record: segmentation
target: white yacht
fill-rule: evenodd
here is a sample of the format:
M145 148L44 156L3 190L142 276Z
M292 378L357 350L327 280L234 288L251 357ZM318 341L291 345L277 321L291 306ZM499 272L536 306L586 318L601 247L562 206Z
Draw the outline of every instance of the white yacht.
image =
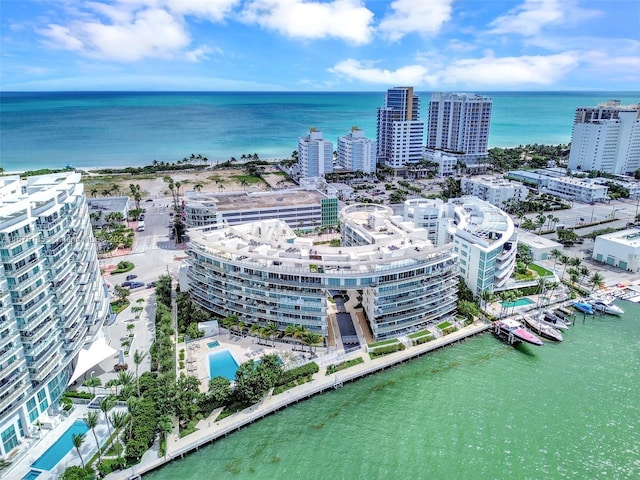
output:
M593 295L586 301L592 306L594 310L605 313L619 316L624 314L624 310L616 305L614 304L615 298L608 296L597 296Z

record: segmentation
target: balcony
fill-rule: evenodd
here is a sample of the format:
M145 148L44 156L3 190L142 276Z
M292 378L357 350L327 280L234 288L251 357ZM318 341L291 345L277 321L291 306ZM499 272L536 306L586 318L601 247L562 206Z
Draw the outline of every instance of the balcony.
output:
M37 364L32 364L29 368L29 372L33 381L42 382L51 372L58 364L61 358L60 352L55 352L52 356L43 358Z
M22 236L15 236L7 237L0 241L0 247L7 248L12 248L18 245L26 242L30 240L35 239L40 235L40 232L32 232Z

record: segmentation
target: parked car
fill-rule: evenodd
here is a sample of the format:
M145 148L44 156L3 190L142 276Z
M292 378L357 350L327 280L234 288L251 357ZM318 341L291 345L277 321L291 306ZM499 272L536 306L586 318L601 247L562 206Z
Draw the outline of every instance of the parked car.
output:
M155 288L156 284L155 280L154 282L151 282L147 284L147 288Z
M137 276L136 274L131 274L126 276L126 280L132 280L138 277Z
M132 282L130 281L126 281L121 283L121 287L130 287Z
M144 286L145 284L142 282L132 282L130 283L130 287L131 289L135 288L139 288Z
M139 217L139 220L142 221L145 219L145 215L143 214L142 213Z

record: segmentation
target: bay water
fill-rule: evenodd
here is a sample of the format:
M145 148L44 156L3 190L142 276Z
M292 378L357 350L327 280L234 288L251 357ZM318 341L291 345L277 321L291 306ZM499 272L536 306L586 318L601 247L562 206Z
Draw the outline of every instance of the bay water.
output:
M487 333L292 406L147 475L150 480L215 478L220 479L471 479L635 479L640 478L640 305L619 301L627 313L621 318L608 316L578 317L560 345L547 341L543 347L523 346L513 348Z
M177 92L1 92L0 97L0 167L9 172L43 168L62 168L69 165L79 168L139 166L151 164L154 160L172 163L192 154L202 154L215 163L255 152L263 159L288 158L297 147L297 139L316 126L335 146L338 136L346 134L352 126L359 126L369 138L376 139L376 109L384 104L384 92ZM494 99L490 133L490 146L516 146L522 144L556 144L569 142L576 106L592 106L612 98L619 99L623 104L640 103L640 92L483 92ZM429 92L417 92L421 100L421 120L427 120Z

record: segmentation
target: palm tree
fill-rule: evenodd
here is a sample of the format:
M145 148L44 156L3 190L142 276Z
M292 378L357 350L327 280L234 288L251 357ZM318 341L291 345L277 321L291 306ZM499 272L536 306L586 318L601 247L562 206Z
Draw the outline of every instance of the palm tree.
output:
M590 271L588 267L583 265L583 266L580 267L579 270L581 277L580 282L582 283L586 277L587 277L590 275Z
M593 286L593 290L596 290L601 288L604 286L605 280L603 276L600 272L594 272L594 273L590 278L590 279L589 283Z
M115 406L115 398L111 396L108 396L103 398L100 402L100 409L104 414L108 429L109 437L111 437L111 428L109 420L108 412Z
M94 197L97 195L98 191L99 190L95 187L92 187L90 191L91 196Z
M482 309L486 310L487 305L494 300L495 297L494 293L490 290L483 290L480 296L481 300L483 304Z
M272 322L270 322L265 325L263 334L268 338L272 339L273 345L274 347L275 345L275 337L279 334L279 330L276 323Z
M556 263L558 259L562 254L562 252L560 249L556 248L555 248L550 252L552 256L553 254L554 260L554 267L553 267L555 270Z
M243 178L240 182L240 184L243 188L246 193L246 187L248 186L248 182L244 179Z
M96 387L103 385L102 384L101 379L98 377L92 376L90 377L84 381L83 385L85 386L93 389L93 394L95 397L96 391L95 393Z
M110 419L111 423L116 431L118 431L123 428L127 425L130 419L130 415L126 412L120 412L116 411L111 414ZM116 438L114 444L114 448L116 448L119 456L120 454L120 446L121 446L119 438Z
M201 183L196 183L194 186L194 190L198 192L202 192L201 191L204 185Z
M138 372L140 364L142 363L146 356L146 352L141 352L136 349L133 356L133 360L135 365L135 371L137 390L137 394L139 398L140 396L140 391L139 376Z
M169 434L173 431L173 423L169 415L162 415L158 423L158 429L160 433L161 437L161 442L166 439ZM165 445L165 458L166 460L167 450L168 450ZM166 441L165 444L166 446Z
M88 411L85 418L83 419L89 429L90 428L92 430L98 451L99 463L101 463L101 451L100 446L95 430L99 422L99 413L95 411Z
M76 433L72 434L72 439L73 445L76 449L81 462L83 470L85 468L85 464L82 456L80 452L80 448L84 442L85 438L85 434L79 434Z
M128 399L133 392L131 392L133 381L134 383L134 377L132 373L127 371L119 371L117 378L118 384L122 387L121 392L121 398Z
M561 276L561 281L563 280L565 271L570 259L567 255L562 254L558 259L558 260L562 265L563 263L563 270Z
M133 421L132 419L135 412L138 407L139 398L134 396L132 396L127 399L127 406L129 414L131 421L129 422L129 426L128 439L131 439L132 435L132 431Z
M306 332L302 337L302 343L309 346L310 352L312 347L322 342L323 341L323 337L319 334L314 332Z

